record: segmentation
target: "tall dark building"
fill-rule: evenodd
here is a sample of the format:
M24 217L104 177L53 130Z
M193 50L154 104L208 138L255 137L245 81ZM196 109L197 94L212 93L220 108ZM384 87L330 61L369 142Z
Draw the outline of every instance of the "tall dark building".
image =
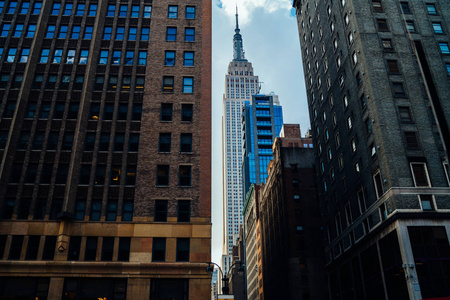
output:
M407 0L403 1L385 0L296 0L293 5L296 9L305 77L320 188L320 196L327 234L326 249L327 271L331 299L424 299L450 296L450 269L448 264L450 227L449 153L450 149L450 56L449 41L450 2L446 0Z
M211 225L210 211L211 110L211 0L169 1L158 0L108 1L104 0L70 1L9 1L0 1L0 233L0 299L210 299L210 281L203 263L210 260Z

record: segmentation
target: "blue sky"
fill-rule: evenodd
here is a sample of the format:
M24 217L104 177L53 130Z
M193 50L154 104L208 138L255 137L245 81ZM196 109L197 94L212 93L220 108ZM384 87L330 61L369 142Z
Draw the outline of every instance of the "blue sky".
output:
M239 25L243 39L246 58L253 64L255 74L262 83L261 93L268 93L273 92L278 95L283 109L284 123L300 124L303 136L310 127L300 50L300 46L296 21L290 0L213 0L213 40L212 125L213 160L212 169L212 216L213 228L212 251L212 260L220 265L222 251L222 175L221 124L225 74L229 63L233 57L232 43L235 25L235 8L237 3L239 10Z

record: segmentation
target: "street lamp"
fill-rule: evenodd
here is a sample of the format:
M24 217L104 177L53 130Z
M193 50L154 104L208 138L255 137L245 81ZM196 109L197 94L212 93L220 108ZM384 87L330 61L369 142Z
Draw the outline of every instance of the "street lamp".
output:
M223 294L228 295L229 293L229 280L230 276L229 276L232 269L236 264L239 264L238 270L238 274L242 277L245 272L245 265L240 261L235 261L230 267L227 273L224 274L221 269L220 266L213 262L206 262L208 263L208 267L206 268L206 272L211 276L214 270L214 269L213 265L217 266L221 274L223 283L222 292Z

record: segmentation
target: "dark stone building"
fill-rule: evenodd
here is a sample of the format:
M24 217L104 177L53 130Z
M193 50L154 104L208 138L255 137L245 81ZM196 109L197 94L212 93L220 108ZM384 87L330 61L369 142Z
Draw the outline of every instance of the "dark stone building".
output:
M313 300L326 299L327 291L323 287L326 282L324 267L323 234L317 189L313 149L295 147L295 143L302 144L299 128L297 124L298 130L281 130L285 132L297 132L298 136L286 136L287 143L284 137L276 138L273 147L273 159L269 165L268 171L269 175L264 186L260 189L259 204L259 242L261 251L258 251L258 270L261 275L259 279L260 299L284 299Z
M112 1L102 0L71 0L0 1L0 254L0 298L11 299L195 299L210 299L210 281L203 262L210 260L211 225L210 212L211 114L211 1L194 0L187 2L154 0Z
M450 2L445 0L410 0L404 1L382 0L297 0L293 2L296 10L315 151L320 198L327 236L326 250L328 282L332 299L421 299L450 296L450 270L447 261L450 251L450 191L449 187L450 115L450 59L449 38Z

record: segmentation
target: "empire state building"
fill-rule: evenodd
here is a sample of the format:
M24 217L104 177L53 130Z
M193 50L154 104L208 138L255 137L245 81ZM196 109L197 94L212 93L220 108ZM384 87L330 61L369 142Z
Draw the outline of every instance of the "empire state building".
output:
M223 98L223 118L222 123L223 145L223 207L224 211L223 226L224 230L223 241L223 251L226 256L232 254L232 247L239 235L239 225L242 224L242 211L243 207L244 191L242 179L242 165L243 161L242 142L242 111L246 102L250 102L252 95L258 93L258 76L254 75L252 64L245 59L242 36L241 37L238 21L238 15L236 11L236 27L233 41L234 55L233 59L229 64L227 73L225 79L225 92Z

